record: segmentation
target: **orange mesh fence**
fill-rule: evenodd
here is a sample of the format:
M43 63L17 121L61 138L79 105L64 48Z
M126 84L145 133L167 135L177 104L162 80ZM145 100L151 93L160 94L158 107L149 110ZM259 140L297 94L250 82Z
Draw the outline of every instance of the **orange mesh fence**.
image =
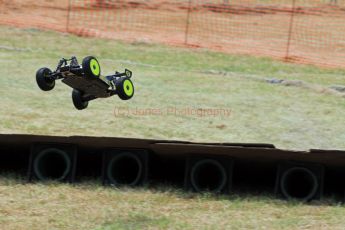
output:
M93 36L135 41L143 41L173 44L182 44L213 49L231 53L248 54L273 57L289 61L335 67L345 67L345 2L338 0L62 0L26 0L24 4L21 0L0 0L0 23L18 26L35 27L66 31L84 36Z

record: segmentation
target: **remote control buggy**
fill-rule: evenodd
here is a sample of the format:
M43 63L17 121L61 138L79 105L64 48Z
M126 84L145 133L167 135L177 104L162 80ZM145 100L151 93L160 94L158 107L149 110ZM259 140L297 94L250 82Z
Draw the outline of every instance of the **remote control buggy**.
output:
M72 95L72 100L76 109L81 110L87 108L88 102L97 98L106 98L117 94L121 100L127 100L133 97L134 93L134 87L131 80L132 72L127 69L122 73L116 71L114 75L101 76L101 69L99 63L96 58L92 56L84 57L81 66L78 62L76 57L72 57L69 59L62 58L58 64L55 71L51 71L50 69L45 67L38 70L36 74L36 81L40 89L44 91L49 91L53 89L55 85L55 81L61 79L64 83L73 88Z

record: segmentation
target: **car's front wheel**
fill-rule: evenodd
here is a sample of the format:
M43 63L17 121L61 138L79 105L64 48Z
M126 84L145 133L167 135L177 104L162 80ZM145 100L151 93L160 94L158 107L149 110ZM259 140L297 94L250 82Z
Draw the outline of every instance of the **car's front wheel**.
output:
M127 77L122 77L124 78L121 78L115 83L116 91L121 100L128 100L133 97L134 93L134 86L131 80Z
M55 86L55 80L50 77L50 76L52 72L49 68L47 68L43 67L45 68L40 68L36 73L36 80L37 84L41 90L45 91L49 91L53 89Z
M82 92L76 89L73 89L72 94L72 100L74 105L76 109L81 110L82 110L88 107L88 101L83 100L82 96Z

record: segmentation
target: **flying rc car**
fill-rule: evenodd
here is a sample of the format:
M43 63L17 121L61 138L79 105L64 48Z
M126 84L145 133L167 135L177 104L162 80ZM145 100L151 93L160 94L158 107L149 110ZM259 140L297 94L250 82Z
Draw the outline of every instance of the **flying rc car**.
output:
M101 76L101 69L99 63L95 57L89 56L84 58L81 65L78 63L77 58L73 56L69 59L62 58L58 64L55 71L51 71L48 67L40 68L36 73L36 81L40 89L44 91L49 91L53 89L55 85L55 81L61 79L64 83L73 88L72 95L72 100L76 109L81 110L87 108L88 102L97 98L106 98L117 94L121 100L127 100L133 97L134 93L134 87L131 80L132 72L127 69L122 73L116 71L114 75Z

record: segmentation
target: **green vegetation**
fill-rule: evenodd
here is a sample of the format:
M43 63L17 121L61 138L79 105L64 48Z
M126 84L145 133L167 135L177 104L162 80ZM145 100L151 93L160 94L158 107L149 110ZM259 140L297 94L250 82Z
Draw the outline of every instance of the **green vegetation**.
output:
M0 181L0 226L6 226L6 230L29 229L69 229L74 230L83 229L109 230L128 229L279 229L342 229L345 224L344 206L329 200L322 203L314 203L307 205L296 202L290 202L274 199L268 196L261 196L247 195L213 196L209 194L193 194L170 188L164 187L147 189L141 188L132 189L128 188L117 189L98 185L95 181L86 182L76 185L50 183L40 184L23 184L21 180L8 176L1 176Z
M144 43L129 44L111 40L94 39L32 29L16 29L0 26L0 57L1 133L32 133L36 134L113 136L219 142L268 142L283 148L297 149L322 148L345 149L345 107L344 98L318 88L345 84L345 71L321 69L316 67L288 64L269 59L243 56L235 56L207 51L176 48ZM0 180L0 225L10 229L206 229L342 229L345 224L344 207L332 201L308 205L277 200L266 196L243 195L239 196L215 197L208 194L196 195L169 188L152 189L123 189L105 188L93 182L74 186L62 184L22 184L21 180L3 176ZM86 111L74 110L71 99L71 89L61 83L51 92L41 92L35 84L35 71L42 66L55 67L59 58L72 55L81 58L88 55L98 56L104 74L128 68L133 71L136 94L132 100L126 102L116 98L92 101ZM307 88L269 84L261 80L267 78L302 80L315 86ZM214 109L230 111L230 115L210 115L186 114L187 109Z
M289 87L271 84L256 80L268 78L299 80L325 87L335 84L344 84L344 71L320 69L313 66L302 66L284 63L268 59L243 56L234 56L202 50L194 50L141 43L128 44L110 40L84 38L53 32L45 32L33 29L17 29L0 27L0 61L3 67L0 71L1 117L3 133L28 133L58 135L88 135L115 136L219 142L268 142L283 148L299 149L318 148L345 148L345 120L344 116L345 108L344 98L320 91L307 89L302 87ZM129 68L133 71L136 94L132 100L128 101L112 98L92 101L88 109L84 111L74 110L71 100L71 89L59 82L53 92L41 92L35 84L35 71L44 65L54 69L60 56L68 57L74 55L81 58L90 54L98 56L101 64L102 73L107 74L117 69ZM186 114L187 109L218 109L231 111L231 115L202 116ZM215 73L228 72L227 76ZM119 111L122 115L115 116ZM176 113L170 110L175 109Z

